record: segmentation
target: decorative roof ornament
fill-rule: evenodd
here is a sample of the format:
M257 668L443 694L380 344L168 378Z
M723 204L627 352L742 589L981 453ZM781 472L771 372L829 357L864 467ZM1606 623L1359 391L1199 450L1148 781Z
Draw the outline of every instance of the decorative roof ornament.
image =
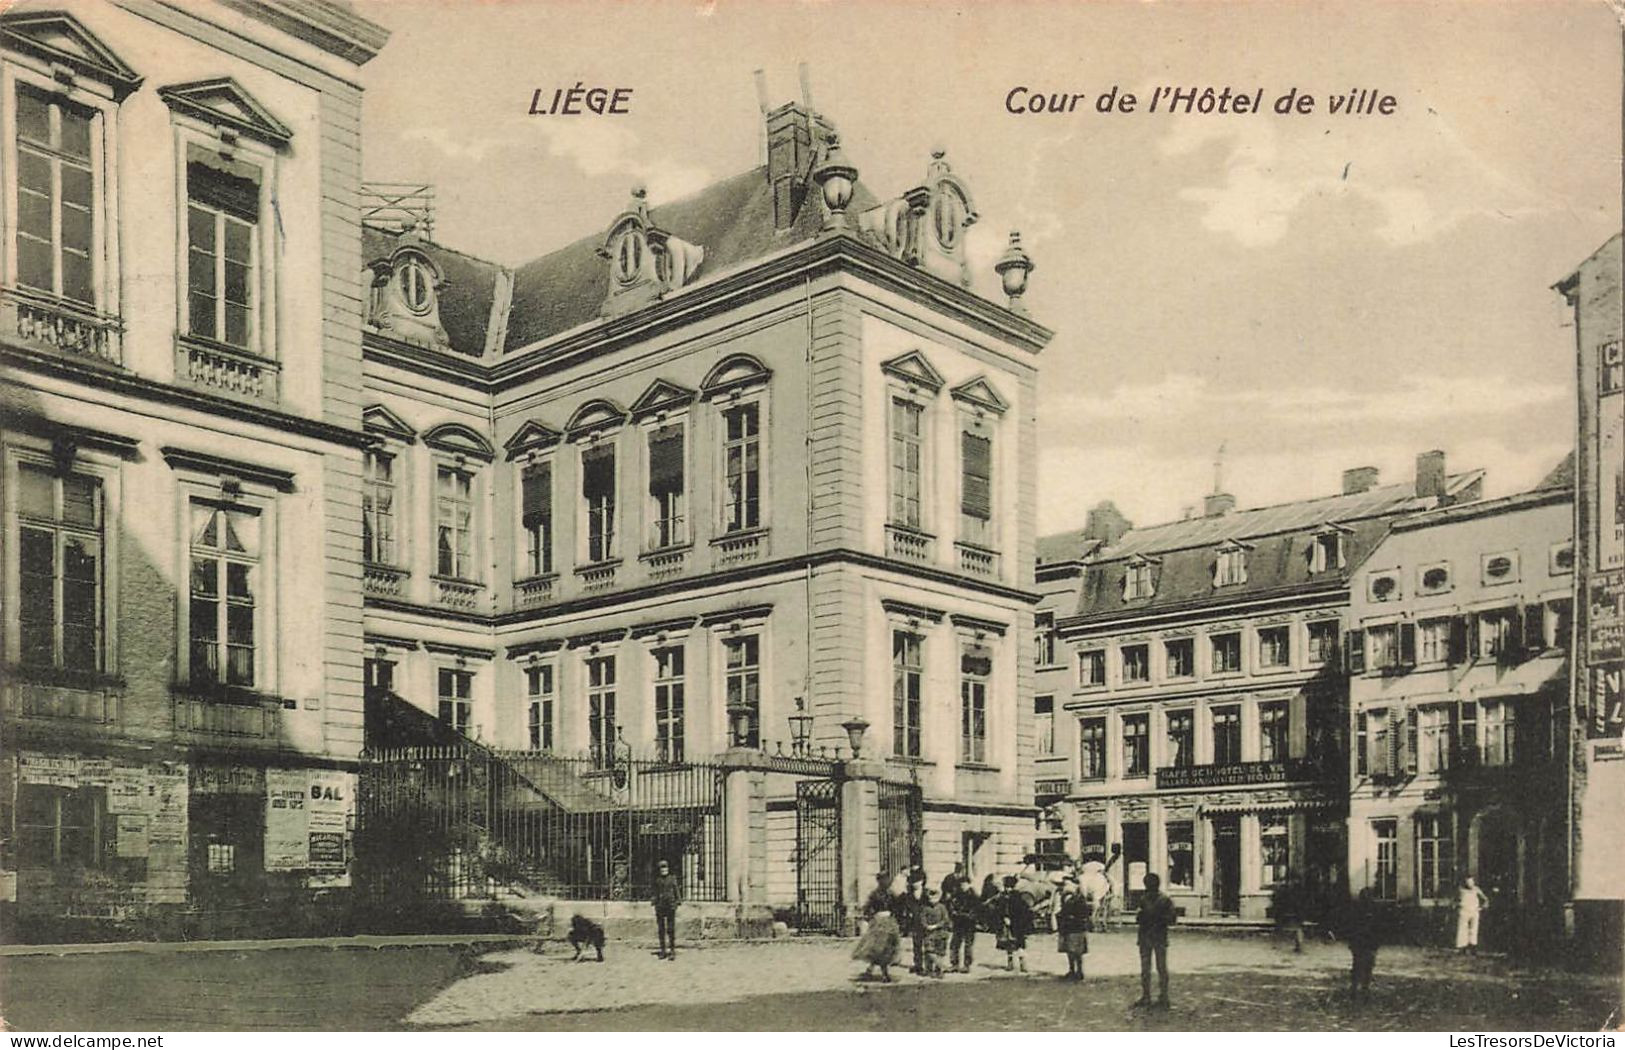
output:
M965 251L965 230L979 219L968 187L947 162L945 149L934 148L924 183L859 215L859 229L895 258L967 288L971 282Z
M645 186L638 185L633 188L628 204L612 223L598 254L609 262L609 276L606 297L600 311L603 316L617 316L650 304L666 292L678 290L693 281L705 258L705 248L681 239L655 225L650 214Z
M832 128L825 142L822 162L811 173L812 179L819 185L827 216L822 227L824 231L843 230L847 225L845 212L850 203L858 176L858 169L849 163L841 150L837 133Z
M449 284L441 267L429 250L430 243L424 235L424 226L418 222L396 238L391 253L367 263L372 277L365 319L382 333L400 341L439 350L455 350L440 317L441 294ZM483 348L472 351L477 355Z
M1008 299L1008 308L1014 312L1024 314L1028 312L1022 299L1027 289L1029 275L1037 267L1022 245L1020 231L1011 229L1007 249L994 266L995 273L1000 277L1002 288Z

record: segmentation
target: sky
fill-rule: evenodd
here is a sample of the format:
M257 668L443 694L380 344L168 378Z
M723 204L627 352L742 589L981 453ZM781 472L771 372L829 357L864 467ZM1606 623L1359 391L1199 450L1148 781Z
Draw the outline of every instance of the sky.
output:
M604 228L641 182L657 206L758 164L760 124L753 70L765 70L772 105L800 96L797 63L808 63L813 105L835 123L861 179L882 198L919 184L935 147L970 185L980 219L966 241L980 292L997 295L992 265L1015 227L1037 263L1026 303L1056 335L1041 355L1039 532L1080 526L1089 507L1109 499L1141 525L1177 518L1219 483L1247 507L1335 493L1343 468L1373 464L1387 481L1409 480L1417 452L1445 449L1452 470L1487 467L1490 495L1531 487L1573 446L1573 329L1554 285L1621 227L1621 35L1619 18L1600 0L1288 4L983 2L972 5L876 0L585 3L559 0L353 0L356 9L394 32L382 53L364 68L364 177L436 185L439 242L512 265ZM1321 100L1313 115L1145 113L1156 85L1263 90L1265 105L1292 87ZM1097 94L1116 86L1141 98L1137 113L1008 113L1009 89ZM633 89L626 116L532 117L530 96L576 85ZM1363 88L1395 97L1392 116L1329 115L1325 97Z

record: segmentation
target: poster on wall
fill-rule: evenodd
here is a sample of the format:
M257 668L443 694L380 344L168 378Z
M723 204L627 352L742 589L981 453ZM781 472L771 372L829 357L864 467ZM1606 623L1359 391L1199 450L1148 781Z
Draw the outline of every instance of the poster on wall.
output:
M1580 809L1579 852L1575 898L1583 900L1625 900L1625 836L1618 835L1618 805L1625 792L1625 744L1616 739L1609 741L1596 740L1588 744L1586 781Z
M151 779L154 789L155 803L148 821L148 847L173 848L184 853L187 841L189 805L189 774L183 769L179 771L151 772Z
M1625 395L1621 343L1615 339L1599 348L1599 376L1597 414L1598 433L1597 468L1598 497L1594 517L1596 522L1594 568L1603 571L1625 569Z
M266 805L265 870L307 871L323 885L346 885L354 819L355 774L328 770L266 770Z

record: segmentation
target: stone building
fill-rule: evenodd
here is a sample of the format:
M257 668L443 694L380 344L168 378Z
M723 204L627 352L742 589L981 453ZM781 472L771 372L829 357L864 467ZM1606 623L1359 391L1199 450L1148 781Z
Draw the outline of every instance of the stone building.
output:
M1354 572L1348 607L1350 736L1349 862L1351 892L1369 887L1377 899L1398 904L1442 935L1461 877L1472 875L1491 897L1484 943L1504 948L1560 930L1568 879L1564 802L1573 575L1572 491L1558 478L1553 486L1499 499L1449 506L1397 520Z
M70 938L101 930L210 936L273 922L288 930L326 927L348 881L356 761L363 735L361 547L362 383L358 69L385 43L385 31L329 1L203 7L131 2L12 7L0 19L0 392L4 681L0 711L0 916L7 936Z
M1344 891L1347 790L1344 769L1347 688L1340 658L1352 570L1399 516L1479 498L1483 471L1447 475L1442 452L1419 456L1415 481L1380 486L1375 468L1347 470L1338 496L1238 511L1233 496L1220 492L1205 498L1202 516L1128 531L1086 559L1075 609L1056 621L1073 674L1062 702L1076 738L1064 808L1080 852L1102 853L1120 845L1126 902L1133 907L1146 872L1155 872L1186 914L1264 917L1281 888L1299 882L1312 899L1328 902Z

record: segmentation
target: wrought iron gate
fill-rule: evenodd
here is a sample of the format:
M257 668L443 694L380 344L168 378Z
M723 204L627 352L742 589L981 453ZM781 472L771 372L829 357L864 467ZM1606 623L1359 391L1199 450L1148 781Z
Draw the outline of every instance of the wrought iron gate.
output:
M878 784L879 832L879 856L883 871L890 874L923 865L923 797L920 785L882 781Z
M798 781L796 795L796 824L797 920L800 929L839 933L844 928L844 916L840 898L842 819L840 781L821 779Z

